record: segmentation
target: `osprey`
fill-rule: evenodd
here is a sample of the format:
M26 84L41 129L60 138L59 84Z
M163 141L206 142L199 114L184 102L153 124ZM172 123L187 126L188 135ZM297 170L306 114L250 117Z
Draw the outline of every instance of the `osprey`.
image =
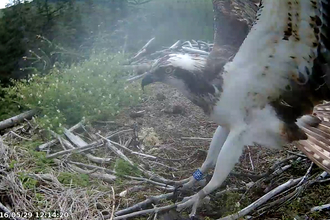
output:
M214 173L210 181L202 190L178 205L179 210L193 205L191 215L195 215L200 200L220 186L238 161L244 146L257 144L270 148L279 148L292 142L315 163L326 171L330 173L330 105L323 101L330 101L330 25L329 21L330 7L330 0L264 0L260 3L255 20L250 18L255 15L255 5L250 1L224 0L212 0L215 13L215 34L213 50L207 58L185 54L172 54L159 59L142 81L142 87L155 82L163 82L178 89L191 101L202 108L207 115L214 121L219 124L211 142L207 157L203 164L183 187L187 188L203 178L204 173L215 166Z

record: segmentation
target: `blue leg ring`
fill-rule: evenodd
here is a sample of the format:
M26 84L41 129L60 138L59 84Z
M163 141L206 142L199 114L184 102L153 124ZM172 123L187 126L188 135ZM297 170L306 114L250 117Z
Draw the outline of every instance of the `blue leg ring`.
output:
M193 173L193 177L198 181L199 181L203 179L203 173L198 169Z

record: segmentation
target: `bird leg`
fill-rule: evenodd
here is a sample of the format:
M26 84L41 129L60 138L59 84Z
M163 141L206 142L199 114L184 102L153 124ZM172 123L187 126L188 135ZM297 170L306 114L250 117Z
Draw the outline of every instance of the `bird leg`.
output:
M219 187L224 181L227 177L234 166L238 161L242 153L244 145L242 139L243 131L234 131L229 133L228 137L223 146L217 158L216 163L215 170L211 180L205 187L186 201L182 203L177 206L177 210L180 211L185 208L192 206L192 211L190 216L194 216L199 205L201 200L207 195Z
M217 161L218 156L223 145L229 133L229 130L223 127L220 126L219 125L214 134L211 142L210 145L207 156L201 167L194 173L194 175L189 178L189 181L182 186L182 190L186 190L192 188L196 182L201 181L203 180L203 177L206 172L210 169L214 167ZM204 180L204 185L205 185L205 181Z

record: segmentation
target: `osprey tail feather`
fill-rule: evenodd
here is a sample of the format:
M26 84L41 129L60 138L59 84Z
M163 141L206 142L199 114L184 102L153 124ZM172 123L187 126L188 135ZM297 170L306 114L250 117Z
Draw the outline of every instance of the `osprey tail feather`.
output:
M327 103L316 106L312 115L303 116L303 117L299 119L297 124L301 127L308 137L308 139L297 142L296 145L298 149L305 153L308 157L311 160L320 167L329 173L330 173L330 103Z

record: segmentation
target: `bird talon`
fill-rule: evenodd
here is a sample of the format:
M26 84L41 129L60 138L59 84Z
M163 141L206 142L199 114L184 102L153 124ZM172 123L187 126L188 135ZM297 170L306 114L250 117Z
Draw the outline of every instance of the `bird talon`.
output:
M200 198L198 194L196 194L190 197L186 197L183 199L181 204L177 205L177 211L182 211L184 209L192 206L192 210L189 216L191 216L189 217L195 216L198 205L199 207L200 202Z

